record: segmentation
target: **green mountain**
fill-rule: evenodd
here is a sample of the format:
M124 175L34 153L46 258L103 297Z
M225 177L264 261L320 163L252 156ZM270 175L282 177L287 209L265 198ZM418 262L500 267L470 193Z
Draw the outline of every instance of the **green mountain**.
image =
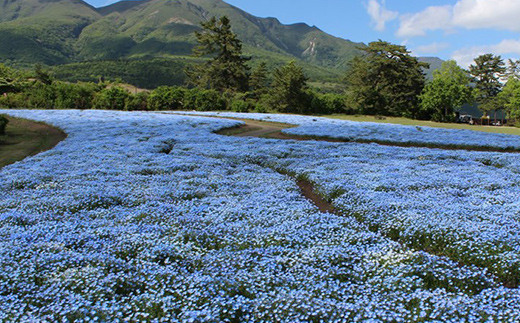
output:
M316 27L303 24L284 25L275 18L258 18L221 0L144 0L123 1L101 8L94 8L81 0L0 0L0 44L9 44L0 46L0 61L18 65L31 65L39 62L53 67L57 76L67 80L94 80L101 76L112 78L119 77L147 87L155 86L164 82L149 82L153 75L145 70L153 70L162 75L161 80L167 80L170 74L174 84L183 82L182 68L193 60L190 55L195 42L194 30L200 30L200 22L214 16L227 15L231 20L233 28L243 42L245 54L252 56L252 65L265 60L273 67L296 59L314 81L335 81L343 75L350 59L361 52L358 48L365 45L329 35ZM158 63L175 66L176 72L171 69L158 71L159 67L151 65Z
M84 28L102 17L93 7L80 0L0 0L0 48L0 61L7 61L52 64L57 64L69 62L75 59L77 55L76 44L79 36Z

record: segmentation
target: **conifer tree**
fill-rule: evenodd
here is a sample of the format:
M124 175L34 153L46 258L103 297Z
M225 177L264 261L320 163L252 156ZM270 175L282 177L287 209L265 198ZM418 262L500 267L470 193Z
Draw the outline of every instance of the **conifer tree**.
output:
M474 64L470 65L469 70L475 83L476 91L476 98L480 109L487 114L491 111L495 111L499 109L497 97L501 90L502 86L500 79L506 71L504 62L500 56L496 56L492 54L484 54L474 59Z
M207 21L201 23L202 30L196 33L198 45L194 49L193 54L198 57L211 57L208 61L202 65L190 67L186 72L190 83L201 88L208 88L223 91L229 90L234 91L244 91L248 89L249 69L246 62L250 59L242 55L242 43L235 33L231 29L230 20L225 16L218 19L214 17Z
M290 63L275 70L273 76L273 81L269 93L270 98L269 103L272 109L283 112L302 113L306 113L310 106L307 93L306 91L308 87L307 84L308 79L302 68L292 61Z
M261 62L260 65L253 70L250 77L250 90L254 92L258 96L267 93L268 89L268 71L266 62Z

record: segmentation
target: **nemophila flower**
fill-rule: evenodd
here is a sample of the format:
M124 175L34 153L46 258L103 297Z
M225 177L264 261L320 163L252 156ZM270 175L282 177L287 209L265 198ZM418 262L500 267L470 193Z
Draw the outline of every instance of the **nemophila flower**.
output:
M518 155L391 147L351 143L299 142L267 139L223 137L212 132L239 123L229 120L141 112L8 110L4 113L47 122L63 129L70 135L54 149L0 169L0 319L4 321L197 322L338 321L452 322L469 321L514 321L520 319L520 295L517 290L504 287L503 281L516 278L518 259ZM322 213L302 196L293 179L275 170L304 175L346 216ZM446 257L433 255L435 246L442 246Z
M274 122L278 122L298 125L299 127L282 130L286 133L297 135L324 137L352 140L378 141L400 143L412 143L428 145L443 145L496 148L501 149L520 149L520 141L517 136L504 134L486 133L476 131L459 129L446 129L430 127L421 127L391 124L330 119L328 118L293 115L279 115L256 113L212 112L194 112L172 112L181 115L185 114L207 116L214 116L249 119Z

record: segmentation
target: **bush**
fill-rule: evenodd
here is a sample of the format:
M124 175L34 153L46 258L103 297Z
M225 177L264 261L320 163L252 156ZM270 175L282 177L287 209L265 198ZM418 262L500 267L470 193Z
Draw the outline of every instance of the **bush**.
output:
M142 92L134 95L130 95L127 100L126 103L125 109L129 111L149 110L148 109L148 102L149 94L146 92Z
M197 88L186 91L185 102L185 108L191 109L199 111L205 111L226 110L226 101L218 91L212 90L201 90Z
M126 101L130 94L127 90L117 86L111 86L113 87L103 89L103 90L95 94L94 99L93 108L96 109L121 110L124 110L126 105Z
M308 91L308 94L311 98L311 112L319 114L330 114L352 112L347 109L345 102L345 98L343 95L330 93L324 94L317 93Z
M0 116L0 135L1 135L5 134L5 130L8 123L8 119L5 116L1 115Z
M242 94L237 94L233 96L228 100L229 104L228 105L230 110L234 111L235 112L247 112L252 111L255 107L255 101L249 97L253 96L249 93L240 93Z
M148 99L148 105L149 109L154 110L176 110L185 108L185 104L184 104L186 92L185 88L177 87L161 86L151 92Z
M39 82L26 89L25 91L27 102L27 107L37 109L54 109L54 103L56 99L56 92L53 86L44 84Z
M236 99L232 100L230 107L232 111L237 112L248 112L253 109L251 108L254 106L248 102L244 100L234 100Z
M0 108L14 109L19 108L30 108L30 106L28 106L26 95L23 93L11 93L4 96L0 96Z
M54 95L55 99L54 106L55 109L91 109L95 94L99 90L99 86L92 83L75 83L75 84L60 82L54 82L50 87L55 91Z

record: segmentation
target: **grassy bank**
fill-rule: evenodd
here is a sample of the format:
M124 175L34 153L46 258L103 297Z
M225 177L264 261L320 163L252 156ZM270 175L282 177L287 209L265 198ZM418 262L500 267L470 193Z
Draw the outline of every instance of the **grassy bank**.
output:
M50 126L46 124L18 118L8 117L9 121L6 130L6 134L0 136L0 168L41 152L52 148L58 144L61 140L65 139L67 135L59 129Z

